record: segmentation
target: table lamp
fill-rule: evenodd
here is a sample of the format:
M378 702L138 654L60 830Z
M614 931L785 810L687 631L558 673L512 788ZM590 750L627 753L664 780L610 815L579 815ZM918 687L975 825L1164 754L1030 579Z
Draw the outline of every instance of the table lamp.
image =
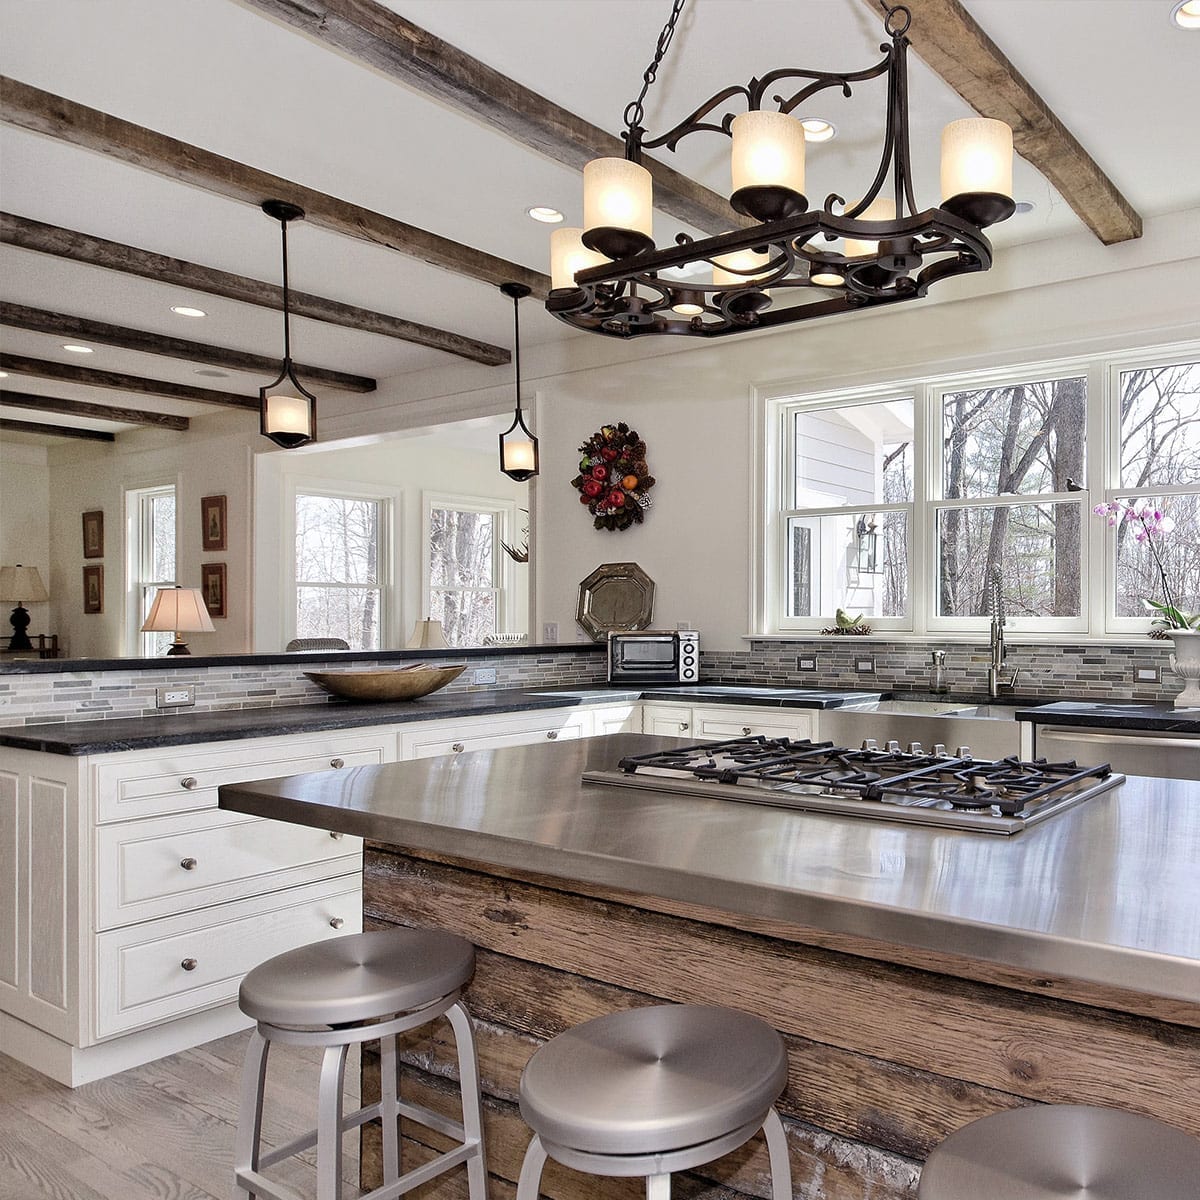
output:
M29 613L24 607L22 601L38 603L47 601L49 597L37 568L17 565L0 567L0 601L16 601L16 607L12 610L10 621L14 631L10 640L10 651L28 651L33 649L26 631L30 623Z
M416 621L411 635L405 648L431 649L436 648L449 648L445 638L442 624L439 619L425 619Z
M189 655L190 651L186 642L181 635L186 632L213 632L215 628L210 617L201 592L199 588L184 588L176 585L158 590L146 620L141 627L141 632L174 632L174 640L166 653L168 656Z

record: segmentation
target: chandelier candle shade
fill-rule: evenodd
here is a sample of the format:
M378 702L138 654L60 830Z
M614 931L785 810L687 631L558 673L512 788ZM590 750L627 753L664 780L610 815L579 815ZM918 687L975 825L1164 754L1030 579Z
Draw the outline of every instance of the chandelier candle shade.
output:
M529 295L531 290L528 286L513 281L500 285L501 292L513 300L514 314L515 406L513 423L499 437L500 471L516 482L523 482L539 473L539 459L538 440L525 423L521 408L520 334L519 301Z
M284 356L280 375L271 383L260 389L260 432L283 449L294 449L316 440L316 398L302 386L295 374L291 356L288 252L287 229L289 221L303 219L304 209L281 200L268 200L261 205L263 213L280 222L282 243L282 279L284 326Z
M146 620L141 627L141 632L174 632L174 641L166 652L167 656L191 655L190 649L181 635L186 632L215 632L214 627L200 589L177 586L158 589Z
M911 13L903 5L886 9L882 60L851 72L786 67L718 91L667 132L650 138L642 124L645 98L672 39L686 0L675 0L637 98L625 109L625 159L597 159L584 167L584 227L578 244L604 257L597 263L553 253L552 288L545 305L555 317L579 329L622 338L654 334L716 337L918 298L940 279L990 269L994 255L983 229L1012 215L1012 133L1005 123L978 117L952 122L942 134L941 205L919 210L912 181L906 57ZM644 151L664 147L673 152L684 137L703 132L731 138L731 206L760 224L698 240L680 232L673 247L658 250L652 241L652 178L639 162ZM815 208L806 195L805 124L796 114L819 92L850 98L856 86L884 76L887 100L880 118L884 146L869 190L852 204L833 191ZM704 265L714 268L711 283L698 282ZM686 270L686 283L669 276Z

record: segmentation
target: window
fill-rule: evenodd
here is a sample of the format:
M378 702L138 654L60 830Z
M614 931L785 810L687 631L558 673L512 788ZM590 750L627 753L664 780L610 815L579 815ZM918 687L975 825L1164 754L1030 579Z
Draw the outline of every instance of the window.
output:
M485 638L505 631L508 616L505 601L505 558L500 547L511 512L506 508L484 501L438 496L426 497L426 567L428 616L441 621L447 642L452 646L481 646Z
M388 499L296 490L295 501L295 637L336 637L344 639L353 650L379 649L386 632L383 582L387 577L387 533L392 516Z
M177 581L176 534L176 494L174 486L166 485L132 490L126 493L129 559L128 565L129 585L129 642L143 658L164 655L175 637L171 632L141 632L140 627L145 622L158 589L174 586Z
M763 632L816 632L833 625L839 609L881 631L976 634L988 625L987 582L999 567L1009 625L1023 633L1098 635L1144 632L1149 623L1142 599L1162 597L1154 549L1160 552L1173 597L1184 610L1200 609L1200 362L1188 351L1131 354L803 397L781 396L768 400L759 628ZM1175 523L1170 537L1149 548L1129 527L1113 530L1089 514L1093 505L1115 499L1143 502L1167 511Z

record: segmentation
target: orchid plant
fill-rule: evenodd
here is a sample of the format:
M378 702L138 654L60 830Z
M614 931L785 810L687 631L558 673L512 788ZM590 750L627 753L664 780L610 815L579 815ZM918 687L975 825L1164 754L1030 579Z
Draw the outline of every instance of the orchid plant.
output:
M1158 614L1152 623L1164 626L1171 630L1189 631L1200 630L1200 613L1188 614L1181 609L1173 598L1164 565L1156 541L1174 529L1174 520L1162 510L1145 503L1127 504L1117 499L1094 506L1093 512L1098 516L1106 519L1109 526L1114 527L1125 521L1136 527L1132 535L1137 543L1146 545L1152 557L1160 579L1163 596L1163 602L1143 598L1144 606Z

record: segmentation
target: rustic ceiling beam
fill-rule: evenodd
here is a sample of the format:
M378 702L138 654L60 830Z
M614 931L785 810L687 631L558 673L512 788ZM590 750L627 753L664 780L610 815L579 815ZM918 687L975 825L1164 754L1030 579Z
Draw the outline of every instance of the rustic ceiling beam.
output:
M49 379L137 394L153 395L241 409L258 411L261 405L258 397L205 388L44 360L19 355L0 353L0 368L12 374Z
M1013 127L1014 149L1052 183L1084 223L1106 245L1141 237L1142 218L1024 77L957 0L903 0L913 17L908 37L915 52L980 115L1003 121ZM862 0L873 12L880 13L887 7L879 0Z
M4 99L1 120L231 199L257 205L274 197L303 207L308 224L394 250L443 269L494 284L512 281L524 283L543 299L550 288L548 276L373 211L293 182L7 77L0 77Z
M0 406L6 406L150 426L179 431L186 431L191 423L188 418L166 413L120 407L14 391L3 389L0 393Z
M624 157L625 142L538 94L372 0L244 0L248 4L396 80L446 103L555 161L577 170L596 157ZM714 234L748 226L751 222L732 208L727 199L645 154L641 161L654 178L654 207L698 229Z
M264 356L124 327L7 302L0 302L0 323L19 329L114 346L119 348L242 371L259 372L271 379L279 373L281 359ZM373 379L296 363L297 374L312 382L343 390L360 393L374 390L377 382Z
M112 432L0 418L0 432L21 432L98 441L111 443L115 441L115 436Z
M26 249L266 308L282 311L282 287L12 214L0 212L0 242ZM508 350L472 338L348 304L289 289L289 308L294 315L436 349L487 365L505 365L512 359Z

